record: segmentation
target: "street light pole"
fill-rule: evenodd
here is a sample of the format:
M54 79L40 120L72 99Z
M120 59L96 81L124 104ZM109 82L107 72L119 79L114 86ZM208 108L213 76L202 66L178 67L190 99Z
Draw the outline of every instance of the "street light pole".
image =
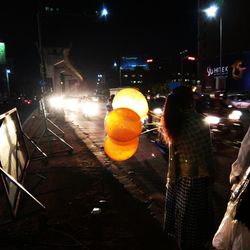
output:
M10 96L10 88L9 75L11 73L10 69L6 69L6 76L7 86L8 96Z
M45 86L46 84L46 69L44 56L42 42L41 28L40 19L40 10L38 10L37 15L37 20L38 36L38 47L40 59L40 72L42 80L42 86ZM44 92L44 90L42 87L42 92Z
M184 58L186 57L188 50L184 50L180 52L181 66L181 78L182 80L181 81L183 85L184 83Z
M220 9L219 18L219 41L220 39L219 46L219 60L220 74L219 79L217 76L216 81L216 87L217 89L220 85L218 84L221 82L222 76L222 45L223 27L222 14L221 7L219 7L215 5L214 5L205 10L207 16L212 18L216 17L216 16L218 9ZM225 88L226 88L226 86L222 86Z
M222 69L222 27L223 29L222 24L222 16L220 12L220 22L219 20L220 24L220 60L219 58L220 62L220 76L222 72L221 73Z
M122 82L121 75L122 68L123 67L119 66L119 80L120 88L122 86Z
M113 65L116 69L117 67L119 71L118 70L119 76L119 85L121 88L122 82L121 79L122 81L121 76L121 72L122 68L120 64L118 67L118 65L115 61Z
M201 60L200 55L200 0L197 0L197 11L198 9L197 14L197 68L196 79L197 77L196 82L197 80L196 84L200 83L200 58Z

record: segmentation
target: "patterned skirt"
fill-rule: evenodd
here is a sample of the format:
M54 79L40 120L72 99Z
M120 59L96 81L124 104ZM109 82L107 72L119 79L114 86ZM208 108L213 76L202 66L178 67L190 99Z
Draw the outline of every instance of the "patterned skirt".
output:
M204 249L211 241L214 231L214 225L213 208L209 188L209 181L207 177L200 178L196 178L184 177L186 178L179 179L175 185L167 188L165 209L164 230L167 234L175 238L178 244L181 249Z

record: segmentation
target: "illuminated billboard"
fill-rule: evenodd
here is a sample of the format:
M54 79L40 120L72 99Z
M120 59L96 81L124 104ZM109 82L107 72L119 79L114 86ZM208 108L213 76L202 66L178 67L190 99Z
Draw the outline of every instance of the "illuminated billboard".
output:
M250 51L243 51L245 52L236 53L232 53L224 56L223 59L223 63L221 67L219 66L217 61L216 60L217 64L213 62L206 67L206 78L208 82L215 82L215 79L218 78L222 77L226 81L226 85L225 86L226 90L234 92L244 91L248 91L250 88Z
M6 63L5 50L5 43L1 42L0 43L0 64L5 64Z
M146 58L141 57L137 57L138 56L134 57L122 57L121 64L121 68L125 70L134 70L138 67L145 69L143 70L148 70L148 64Z

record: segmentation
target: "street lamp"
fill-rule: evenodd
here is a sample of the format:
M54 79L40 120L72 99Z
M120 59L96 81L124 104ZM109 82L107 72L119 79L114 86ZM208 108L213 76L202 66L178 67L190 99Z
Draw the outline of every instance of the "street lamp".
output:
M219 34L220 40L220 44L219 59L220 75L221 77L222 69L222 16L221 11L220 9L219 21L219 28L220 36ZM208 8L204 10L204 11L209 18L215 18L218 12L218 11L220 8L216 5L213 5Z
M100 14L101 17L105 17L106 18L107 17L109 13L106 7L103 6L103 7Z
M121 78L121 74L122 68L120 64L118 67L118 65L115 61L113 67L114 65L114 67L119 69L119 84L120 88L122 84Z
M9 79L9 75L11 72L11 70L10 69L6 69L6 78L7 84L8 96L10 96L10 86Z
M178 54L180 54L181 64L181 80L183 85L184 83L184 60L188 52L189 51L185 49L185 50L182 51Z

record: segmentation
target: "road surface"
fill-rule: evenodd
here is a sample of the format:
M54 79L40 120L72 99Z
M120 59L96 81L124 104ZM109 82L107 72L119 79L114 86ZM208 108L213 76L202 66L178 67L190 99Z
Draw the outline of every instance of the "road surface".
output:
M72 122L72 125L77 127L81 132L83 141L88 144L91 148L95 147L95 152L97 157L102 156L101 158L104 164L113 174L132 194L143 201L151 211L152 215L161 223L163 222L165 188L165 179L167 167L167 159L166 155L162 154L156 144L150 140L146 134L141 135L138 149L133 157L125 161L119 162L115 162L109 159L105 154L103 150L103 146L105 137L104 125L104 121L106 113L105 105L104 102L101 106L101 110L99 115L91 118L85 118L81 112L66 111L65 114L66 120ZM229 175L232 162L235 160L238 152L238 148L228 147L221 145L215 151L216 167L215 165L216 172L213 195L214 205L215 209L216 225L220 221L224 213L226 205L230 192L230 188L228 180Z

